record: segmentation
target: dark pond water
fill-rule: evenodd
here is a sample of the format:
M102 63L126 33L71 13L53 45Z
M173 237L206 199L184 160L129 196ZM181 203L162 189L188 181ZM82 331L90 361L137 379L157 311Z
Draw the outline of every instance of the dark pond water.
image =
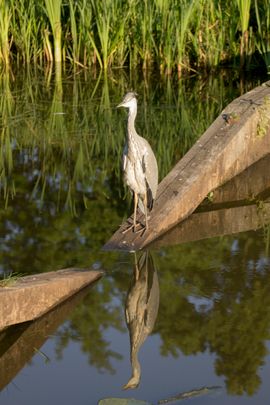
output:
M103 279L37 321L7 329L0 336L0 404L10 405L55 404L94 404L106 397L135 398L155 404L164 399L184 399L183 393L193 392L191 404L268 404L270 396L269 376L270 372L270 219L269 200L270 178L269 155L216 192L193 216L152 246L151 251L134 254L101 251L102 246L132 209L130 198L122 183L120 163L125 133L125 113L114 108L128 88L136 89L140 96L137 130L149 139L156 153L162 179L231 100L264 81L265 77L240 77L233 71L220 72L213 76L176 80L133 76L116 70L111 77L83 72L56 78L53 72L27 72L0 76L0 183L1 187L0 228L0 271L3 276L10 273L29 274L55 270L72 266L105 270ZM126 328L126 313L129 317L139 295L137 322ZM136 389L122 390L132 376L132 370L139 381ZM216 202L215 211L210 207Z

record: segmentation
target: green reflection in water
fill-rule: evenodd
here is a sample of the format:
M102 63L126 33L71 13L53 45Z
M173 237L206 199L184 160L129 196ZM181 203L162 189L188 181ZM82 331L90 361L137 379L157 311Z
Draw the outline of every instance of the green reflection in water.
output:
M161 179L171 169L174 164L192 145L231 99L259 83L235 80L232 73L221 72L215 76L190 78L185 80L161 79L153 75L148 77L128 76L124 71L116 71L113 76L96 75L92 72L61 76L61 72L48 70L43 77L36 71L27 70L13 75L7 73L0 76L1 107L0 177L1 183L0 233L2 244L0 253L2 269L23 272L29 271L28 261L31 257L32 272L38 272L73 264L84 264L95 257L101 246L129 212L129 205L124 197L129 195L123 187L121 175L121 158L125 134L125 115L114 108L127 89L134 88L140 95L137 128L149 140L157 156Z
M259 390L262 383L259 373L268 353L266 343L270 338L270 257L264 254L265 241L263 230L197 242L188 243L175 247L168 248L152 253L158 275L160 290L159 309L153 332L159 336L161 341L160 352L162 356L174 355L181 363L182 355L188 356L208 352L215 353L214 368L217 375L224 376L227 392L232 395L253 395ZM81 349L88 354L90 363L97 368L113 372L112 359L121 360L121 354L114 351L114 343L107 340L103 333L111 327L121 331L125 330L123 315L132 280L133 264L134 255L120 255L118 262L122 266L99 282L95 289L73 313L68 328L59 331L57 350L59 356L70 341L81 341ZM142 366L141 372L144 379L144 370ZM142 353L139 353L139 360L142 360Z
M114 108L128 88L136 89L140 96L137 128L152 144L157 156L161 177L165 176L174 164L189 148L231 100L259 83L254 81L238 81L231 72L205 78L199 77L174 82L172 79L161 80L154 77L129 77L123 72L118 71L111 77L83 73L70 77L66 75L62 78L49 71L44 78L35 72L27 71L14 76L4 75L0 76L1 106L0 178L1 184L0 232L1 241L0 254L1 270L21 273L46 271L76 265L83 267L95 264L113 272L96 286L96 290L86 297L70 319L68 330L63 329L59 337L57 349L59 356L70 340L80 340L82 349L94 366L113 372L112 359L120 357L104 338L104 330L111 327L124 331L124 323L120 315L130 281L133 257L117 253L105 254L100 252L100 248L129 211L122 182L120 164L125 132L125 115ZM161 353L178 356L180 351L187 355L203 352L208 349L217 355L215 366L217 374L225 376L229 392L236 394L257 392L260 384L258 369L263 364L266 353L265 339L269 339L269 227L263 231L243 234L237 237L239 254L233 252L234 237L217 238L161 250L155 256L160 282L160 308L154 331L162 340Z
M162 339L161 351L165 356L169 353L175 356L179 355L180 351L187 355L195 354L208 350L216 354L215 366L216 374L224 376L228 392L232 394L254 394L260 386L259 368L264 364L264 358L267 354L266 342L270 337L269 331L270 321L269 310L270 304L269 291L269 279L270 275L269 256L265 255L263 229L262 231L239 234L236 238L232 237L217 238L176 247L165 251L160 263L168 263L168 271L163 271L160 277L162 284L160 302L160 311L157 325L157 329ZM170 297L176 297L173 301ZM178 318L179 322L174 321Z

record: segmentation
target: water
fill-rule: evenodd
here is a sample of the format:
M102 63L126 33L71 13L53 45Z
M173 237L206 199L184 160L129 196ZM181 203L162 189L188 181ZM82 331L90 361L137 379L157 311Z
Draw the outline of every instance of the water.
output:
M36 322L10 328L0 335L0 404L29 405L38 403L93 404L106 397L136 398L155 404L160 400L174 397L198 389L198 395L191 399L193 404L267 404L270 396L268 380L270 370L269 347L270 305L269 204L247 195L233 195L238 202L216 212L214 218L208 203L183 224L152 246L149 252L135 255L118 252L102 252L101 247L131 210L131 202L123 186L119 168L125 128L125 113L114 109L127 88L135 88L141 96L137 129L146 135L156 151L162 178L231 99L265 80L238 77L232 72L219 74L214 77L185 79L179 82L126 76L118 72L109 78L80 74L74 77L65 74L60 82L33 72L24 72L13 76L2 76L0 82L3 96L1 102L1 135L0 174L2 196L0 214L0 271L5 274L11 271L26 274L48 271L73 266L103 269L106 273L102 280ZM130 311L139 292L141 307L134 327L144 331L144 340L137 348L140 365L140 382L135 390L121 390L130 379L135 362L130 360L130 337L125 314ZM247 184L248 193L255 176L263 179L260 190L256 180L256 195L264 192L264 198L268 198L267 156L246 174L226 186L227 192L238 184ZM136 266L140 268L138 281L133 278ZM222 188L213 197L226 194ZM210 388L207 393L199 390L204 387Z

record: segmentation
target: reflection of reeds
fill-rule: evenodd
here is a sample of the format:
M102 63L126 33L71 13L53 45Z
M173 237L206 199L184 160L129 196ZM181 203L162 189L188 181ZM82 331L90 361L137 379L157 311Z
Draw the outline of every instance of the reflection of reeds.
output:
M57 207L66 207L76 213L78 203L87 205L95 196L95 189L107 196L112 192L118 196L122 193L121 157L124 143L126 114L113 108L125 92L127 79L119 73L114 79L101 73L95 81L91 76L76 75L73 80L58 81L54 71L48 73L48 79L41 78L27 69L23 77L15 76L14 82L9 81L10 74L4 74L0 79L0 90L3 95L0 102L0 175L1 193L6 200L26 191L41 205L43 201L54 200ZM139 94L138 133L147 138L156 152L161 180L210 124L228 102L235 96L233 83L221 74L213 78L209 77L206 83L202 80L179 80L175 87L170 78L166 77L158 82L143 81L135 76L133 81Z

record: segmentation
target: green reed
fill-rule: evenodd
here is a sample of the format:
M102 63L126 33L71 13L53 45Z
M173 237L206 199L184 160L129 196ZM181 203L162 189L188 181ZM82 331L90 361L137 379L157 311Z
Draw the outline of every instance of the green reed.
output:
M251 0L236 0L237 6L239 10L240 22L241 35L240 44L240 61L242 67L245 59L245 55L247 55L249 51L250 30L249 27L250 14Z
M54 41L54 59L56 63L60 63L62 60L62 29L61 14L62 0L45 0L45 3L47 15L50 22L51 27Z
M36 10L36 4L34 0L24 1L26 0L17 0L17 2L11 2L11 29L12 41L16 47L17 51L17 58L20 54L22 61L28 64L33 60L36 62L42 53L42 47L35 38L38 38L41 27L41 22L38 17Z
M189 67L189 61L184 59L187 59L187 44L188 46L187 36L191 34L189 29L192 16L193 17L196 4L195 0L191 1L187 1L187 0L182 3L182 7L178 8L177 19L176 33L177 55L177 68L179 75L183 68Z
M113 64L113 60L118 60L118 65L122 66L124 62L124 54L122 46L124 35L124 29L128 13L128 8L124 6L123 2L119 0L99 2L92 0L91 2L93 11L95 18L93 22L95 29L90 37L91 43L95 51L100 67L106 69Z
M178 71L179 75L186 71L215 67L221 64L240 63L241 67L250 59L256 48L262 55L267 65L265 57L269 44L268 32L269 22L269 0L257 1L253 4L250 0L235 0L229 3L224 0L153 0L130 0L106 0L102 1L88 0L35 0L1 0L0 5L0 63L7 66L13 61L30 63L32 61L39 65L44 65L47 61L70 62L75 66L92 67L98 66L105 70L109 68L126 66L146 69L158 66L161 71L168 74Z
M270 33L269 35L270 29L270 9L268 0L264 0L259 2L255 0L255 9L259 35L256 40L256 47L259 52L262 56L266 65L268 73L270 73Z
M1 0L0 5L0 59L5 66L8 66L10 61L10 48L9 33L11 17L11 10L6 0Z

